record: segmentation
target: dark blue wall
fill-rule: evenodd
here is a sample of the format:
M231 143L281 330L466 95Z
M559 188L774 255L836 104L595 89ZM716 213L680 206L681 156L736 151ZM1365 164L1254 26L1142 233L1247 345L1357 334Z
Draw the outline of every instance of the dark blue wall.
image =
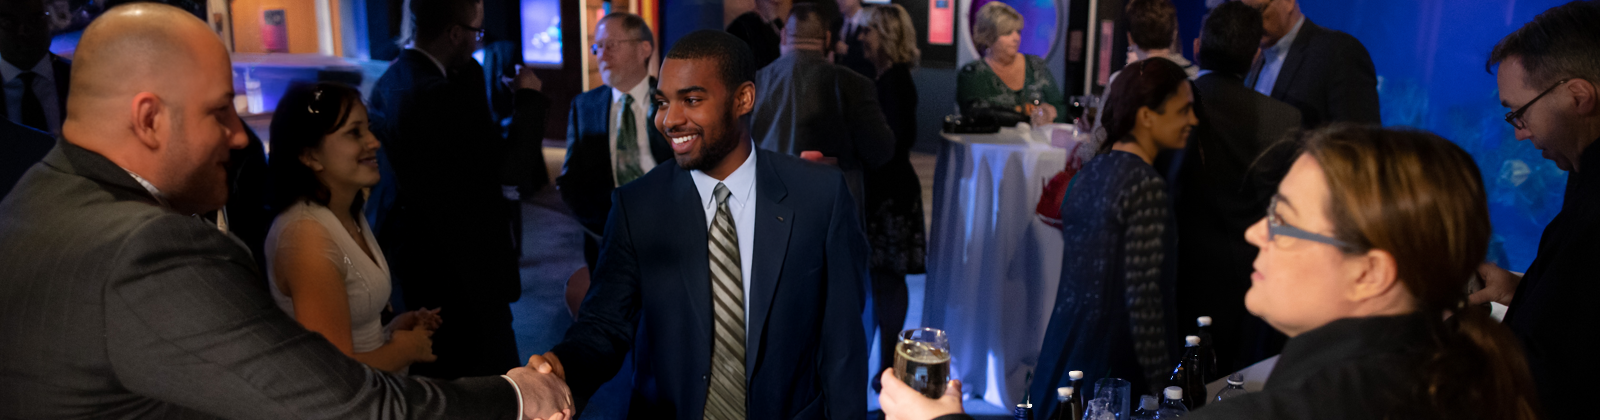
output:
M710 29L720 30L725 29L722 22L723 14L723 2L719 0L662 0L659 5L661 13L660 24L660 31L662 42L661 51L663 55L671 49L676 40L687 34L697 30Z

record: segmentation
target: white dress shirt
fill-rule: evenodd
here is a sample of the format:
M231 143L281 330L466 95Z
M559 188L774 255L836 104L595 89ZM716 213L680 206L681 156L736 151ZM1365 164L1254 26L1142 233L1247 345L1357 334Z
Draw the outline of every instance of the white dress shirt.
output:
M608 121L609 126L608 139L614 185L620 185L616 176L618 161L617 147L621 124L623 98L625 94L632 96L636 139L632 139L636 145L635 149L639 155L639 163L642 173L648 173L656 164L648 142L648 135L647 126L648 122L646 105L650 100L647 78L642 80L626 92L619 90L615 87L611 88L613 101L610 108L612 111Z
M54 70L50 54L47 54L29 69L25 70L15 66L6 60L0 59L0 76L3 76L4 97L7 114L5 118L22 126L22 108L21 103L25 87L19 77L26 70L37 74L33 80L33 91L40 102L51 134L58 136L62 122L60 108L61 100L56 89Z
M744 297L742 301L746 315L744 318L747 329L749 324L751 284L755 215L757 154L753 149L746 160L724 180L719 181L698 170L690 171L706 216L705 220L708 231L713 223L717 209L716 201L713 193L717 184L722 182L728 189L730 194L727 200L737 235Z
M1263 64L1259 71L1254 89L1263 94L1271 96L1275 84L1291 47L1306 20L1302 15L1292 29L1275 44L1262 52Z

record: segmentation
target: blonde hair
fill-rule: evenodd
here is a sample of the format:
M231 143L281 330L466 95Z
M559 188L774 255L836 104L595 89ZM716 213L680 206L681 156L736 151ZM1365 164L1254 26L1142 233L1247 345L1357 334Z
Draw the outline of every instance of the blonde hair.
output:
M880 41L877 53L888 60L892 64L910 64L915 67L920 57L920 52L917 46L916 32L908 12L901 6L897 4L888 4L873 7L868 10L867 25L876 35Z
M993 1L981 7L974 25L973 38L976 47L981 51L985 51L1001 36L1021 29L1023 25L1023 16L1010 6L998 1Z

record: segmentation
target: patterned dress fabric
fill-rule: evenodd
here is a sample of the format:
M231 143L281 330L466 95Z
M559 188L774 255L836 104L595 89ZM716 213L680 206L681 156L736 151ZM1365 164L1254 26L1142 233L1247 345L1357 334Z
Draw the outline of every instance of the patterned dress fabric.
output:
M963 114L972 116L971 110L981 108L997 108L1020 111L1020 107L1031 102L1036 97L1043 103L1051 105L1058 111L1055 123L1067 123L1068 114L1061 86L1055 81L1044 59L1031 55L1023 55L1026 62L1026 74L1023 87L1019 90L1010 90L984 59L975 60L962 66L957 75L957 101Z
M1068 384L1067 371L1084 370L1086 384L1102 378L1113 377L1130 381L1134 392L1157 394L1177 360L1179 339L1174 307L1176 228L1166 183L1153 168L1135 154L1115 150L1090 160L1073 180L1062 206L1064 250L1061 280L1030 395L1038 401L1053 398L1055 388Z

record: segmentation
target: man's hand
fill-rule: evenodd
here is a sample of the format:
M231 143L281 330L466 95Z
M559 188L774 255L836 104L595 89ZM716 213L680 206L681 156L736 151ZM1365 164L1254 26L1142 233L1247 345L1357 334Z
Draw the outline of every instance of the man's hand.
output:
M937 400L929 399L903 382L894 375L892 369L886 369L880 377L882 391L879 395L879 401L887 420L929 420L946 415L964 413L961 397L961 384L959 380L951 380L941 398Z
M1516 290L1522 279L1519 275L1510 272L1492 263L1485 262L1480 265L1477 271L1479 275L1484 281L1484 289L1478 291L1469 295L1469 303L1474 305L1492 301L1503 305L1510 306Z
M508 371L506 375L516 383L520 391L523 404L523 417L527 419L544 420L564 420L572 417L574 406L570 391L564 381L549 373L541 373L529 367L519 367Z
M542 81L534 74L532 69L528 67L520 67L513 81L513 87L517 89L528 89L537 91L542 90Z
M565 380L565 374L564 369L556 355L552 352L547 352L542 355L535 355L530 358L526 367L533 369L541 373L551 374L560 379Z

